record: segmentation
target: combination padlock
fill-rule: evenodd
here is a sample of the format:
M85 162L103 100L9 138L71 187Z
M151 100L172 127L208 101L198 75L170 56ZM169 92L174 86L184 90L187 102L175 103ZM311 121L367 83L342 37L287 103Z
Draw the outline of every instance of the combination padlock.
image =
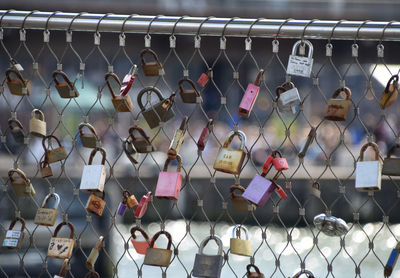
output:
M50 240L47 252L47 257L57 258L64 259L70 259L71 257L75 241L74 240L74 225L70 222L66 222L64 221L59 224L56 228L52 237ZM63 226L68 226L70 230L70 234L69 238L65 238L57 237L58 233Z
M189 117L185 116L182 121L180 126L179 129L176 130L172 140L170 144L169 149L167 153L168 154L168 158L172 160L176 157L183 142L184 136L187 128L187 124L188 118Z
M90 148L95 148L99 145L100 139L95 129L91 124L87 123L80 123L78 127L79 131L80 139L83 147ZM90 132L89 133L85 133L83 128L87 128Z
M313 61L313 46L311 42L307 40L299 40L293 45L291 56L290 54L286 73L289 75L293 75L305 77L310 77L312 71ZM308 48L308 54L306 58L301 52L300 55L302 56L296 55L300 47L300 51L305 48L306 45Z
M277 99L277 103L279 112L283 113L287 112L291 112L294 114L296 113L296 109L295 106L300 103L301 103L301 100L297 89L292 82L287 82L285 83L284 83L280 86L276 88Z
M249 117L255 103L257 99L260 87L259 87L261 82L263 78L264 71L262 68L258 73L255 82L252 84L248 84L248 86L240 103L238 113L240 116L248 118Z
M325 118L326 120L337 121L346 121L349 111L351 104L351 90L347 87L343 87L345 88L340 88L335 91L331 99L328 100L327 112L326 113ZM337 99L337 98L341 93L345 93L346 97L345 99Z
M14 139L16 143L22 144L24 143L25 135L23 130L23 126L21 122L19 120L15 119L9 119L8 122L8 126L10 130L11 134Z
M131 98L127 95L116 95L113 89L110 79L111 78L116 82L119 89L120 90L122 85L119 78L115 73L110 72L105 75L105 80L110 92L110 93L112 97L112 102L114 107L117 112L128 112L132 111L134 107Z
M217 171L219 171L236 175L240 173L246 154L244 149L245 147L246 138L245 134L241 131L231 131L228 135L223 146L219 150L218 154L214 163L213 168ZM242 142L239 149L228 148L233 139L236 134Z
M183 103L198 103L202 101L202 100L201 96L194 83L191 79L185 78L183 79L182 79L178 82L179 92L182 99ZM184 83L187 83L192 88L188 89L184 89L183 86Z
M20 217L16 217L10 224L9 228L6 233L5 238L2 244L3 249L4 248L11 249L20 249L24 238L25 223L24 219ZM19 231L13 229L17 221L21 223L21 227Z
M381 108L384 109L388 107L394 103L398 96L398 92L399 86L398 82L399 80L399 76L397 75L393 75L389 80L383 92L381 97L380 104Z
M182 165L182 161L180 155L177 155L176 158L178 164L176 172L168 172L168 166L171 160L168 158L165 162L163 171L159 175L156 188L155 195L157 198L161 199L174 200L178 200L180 192L182 181L182 174L180 173Z
M7 81L6 82L11 94L20 96L29 95L31 90L32 84L29 80L23 78L23 77L19 70L18 70L14 68L9 68L5 73ZM12 78L11 75L15 75L16 78Z
M206 127L204 127L197 142L197 146L200 151L202 151L204 150L209 138L210 133L212 133L214 125L213 124L213 119L209 119L208 123L207 123Z
M74 84L63 71L58 71L58 70L53 72L53 80L55 84L55 88L56 88L61 98L75 98L79 96L79 93ZM63 77L61 78L64 80L60 82L57 78L59 76Z
M146 48L141 51L140 55L142 68L146 76L157 76L159 75L159 71L162 69L162 65L160 61L159 60L157 55L153 50ZM148 61L146 62L144 57L147 53L149 55L147 56L152 56L153 60L154 61Z
M41 207L37 211L34 219L34 223L38 225L48 226L52 226L54 225L57 218L58 213L57 209L60 203L60 196L56 193L49 193L45 198L43 202ZM54 198L56 200L50 208L47 208L50 198Z
M45 136L42 140L42 144L45 154L45 158L48 163L52 163L60 161L66 159L68 155L66 149L62 146L60 141L56 136L52 135L47 135L49 136ZM46 146L45 142L48 141L48 144L50 147L51 143L51 139L53 139L57 142L58 146L57 148L49 149Z
M106 204L105 199L105 191L98 193L92 193L89 198L86 205L86 210L98 216L102 216ZM101 197L97 195L97 194L101 194Z
M32 113L31 114L31 118L29 124L29 126L30 134L37 137L41 137L42 138L46 136L46 124L44 115L42 111L38 109L33 109Z
M103 192L106 176L106 170L105 166L106 158L106 153L105 149L96 147L91 153L89 158L88 165L85 165L83 171L80 186L80 190L84 192ZM99 151L102 155L101 165L92 165L94 157Z
M377 144L372 142L369 142L362 146L360 153L360 160L357 162L356 167L355 188L359 191L375 191L381 189L381 180L382 164L379 155L379 148ZM375 153L375 159L371 161L364 161L364 152L369 146L373 148Z

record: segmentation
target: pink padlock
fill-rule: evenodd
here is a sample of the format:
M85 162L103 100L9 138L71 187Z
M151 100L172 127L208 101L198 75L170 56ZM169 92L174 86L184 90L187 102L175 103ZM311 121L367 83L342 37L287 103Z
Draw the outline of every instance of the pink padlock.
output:
M262 68L259 72L255 81L253 84L248 84L248 86L243 97L239 106L238 114L243 117L249 118L247 117L249 117L257 98L259 90L259 85L262 80L263 75L264 71Z
M277 171L281 171L288 170L289 168L286 158L283 158L280 152L278 151L274 151L272 154L273 159L272 162L274 166ZM276 156L279 155L279 157Z
M182 176L180 172L182 165L182 163L180 155L177 155L176 158L178 162L177 172L167 172L169 162L172 160L167 159L164 165L164 168L162 172L160 172L157 183L156 191L155 192L155 196L160 199L174 200L178 200L182 182Z
M145 195L143 195L139 203L134 215L137 218L142 218L146 212L147 210L148 204L151 200L151 192L149 192Z
M209 136L213 129L213 120L211 119L210 118L206 126L203 130L198 140L197 145L199 150L203 151L208 140Z
M129 90L130 90L135 79L135 75L137 68L137 67L135 64L125 76L122 82L122 85L120 89L120 96L124 96L128 94Z
M202 73L198 80L197 81L197 82L201 87L205 87L209 81L211 73L211 69L206 73Z
M130 229L131 234L131 242L137 253L140 254L145 255L150 243L151 239L145 231L141 228L137 226L135 226ZM136 237L135 232L138 231L141 233L141 236L137 236ZM154 248L156 248L156 246L154 243Z

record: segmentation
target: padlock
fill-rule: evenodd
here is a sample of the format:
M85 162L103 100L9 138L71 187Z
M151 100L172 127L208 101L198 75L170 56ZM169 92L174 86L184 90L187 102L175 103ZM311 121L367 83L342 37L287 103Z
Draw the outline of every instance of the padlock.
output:
M24 143L25 135L23 130L23 126L21 122L19 120L15 119L9 119L8 122L8 126L11 132L11 134L14 139L16 143L22 144Z
M149 137L147 135L144 130L136 125L135 125L129 128L129 135L131 139L131 141L135 148L138 153L149 153L155 151L156 149L152 144ZM134 133L135 130L139 132L140 136L135 136Z
M395 151L396 149L400 148L400 144L395 144L388 152L386 157L383 162L382 174L384 175L395 176L400 176L400 158L392 158L391 156Z
M40 209L39 207L34 218L34 223L38 225L48 226L52 226L54 225L57 218L58 213L57 209L59 205L60 201L60 196L56 193L49 193L45 198ZM54 205L53 203L52 208L46 208L48 204L50 198L54 198L55 200Z
M142 218L147 210L148 204L151 200L151 192L149 192L145 195L143 195L139 203L137 208L136 209L134 216L139 219Z
M384 268L384 277L389 277L392 273L394 266L395 266L399 256L400 252L400 243L397 243L397 245L392 251Z
M102 148L97 147L91 151L89 160L88 165L85 165L83 171L80 186L80 190L84 192L103 192L106 176L106 170L105 166L106 158L106 151ZM95 155L99 151L102 155L102 160L100 165L92 165L93 160Z
M42 161L40 161L40 170L42 178L45 178L53 176L52 170L49 163L48 162L45 156L44 157Z
M311 194L318 198L322 197L321 196L321 192L320 185L318 182L314 182L312 185Z
M356 165L356 169L355 186L358 191L375 191L381 189L381 179L382 165L379 156L379 148L377 144L370 142L363 145L360 151L360 159ZM375 153L375 160L371 161L364 161L364 151L370 146L374 149Z
M63 278L67 275L68 269L67 269L68 267L69 259L65 259L58 275L54 275L54 278Z
M256 265L252 264L248 264L246 267L247 273L246 271L247 278L265 278L264 274L260 272L259 268ZM251 272L251 268L254 268L255 272Z
M74 240L74 227L72 223L64 221L59 224L56 228L52 237L50 240L47 253L47 257L57 258L62 259L70 259L71 257L75 241ZM65 238L57 237L58 233L63 226L68 226L70 230L70 234L69 238Z
M251 257L252 256L251 247L251 241L249 241L248 231L246 227L241 225L236 225L232 230L232 237L230 240L230 253L243 256L247 256ZM244 240L240 238L241 230L244 230L246 239Z
M140 91L137 97L137 100L139 107L141 110L144 118L150 127L152 129L159 126L161 122L166 122L174 117L175 114L171 108L174 100L175 95L173 93L168 99L164 99L159 89L155 87L146 87ZM151 94L153 91L159 99L159 102L155 104L149 104L152 106L146 109L145 108L142 102L142 98L144 94Z
M100 139L95 129L91 124L87 123L80 123L78 128L79 128L80 139L82 143L82 146L88 148L95 148L99 145ZM90 132L88 133L84 133L83 129L86 127Z
M86 210L98 216L102 216L106 204L105 199L105 191L97 193L92 193L89 198L86 204ZM101 194L101 198L97 195L95 194Z
M172 254L171 245L172 247L172 238L170 234L166 231L160 231L155 234L150 243L149 247L146 252L143 264L147 265L156 266L162 266L166 267L169 266ZM167 237L168 241L167 247L166 249L158 248L155 247L155 243L158 238L161 234L163 234Z
M233 185L230 189L230 197L233 207L237 210L243 212L248 212L249 210L249 205L250 207L250 211L255 210L256 210L256 206L254 204L250 204L246 199L244 199L242 195L235 194L235 190L240 191L242 194L245 190L242 186L238 185Z
M351 104L351 90L347 87L343 87L345 88L340 88L335 91L331 99L328 100L327 112L326 113L325 118L326 120L337 121L346 121ZM336 99L342 92L346 95L346 99Z
M152 50L147 48L141 51L140 55L142 68L146 76L157 76L159 75L159 71L162 69L162 65L158 58L157 54ZM153 61L149 62L146 62L144 58L144 57L147 53L148 54L153 57Z
M178 200L182 182L182 176L180 172L182 165L182 161L180 155L176 155L176 159L178 163L177 170L176 172L168 172L168 166L171 160L168 158L165 162L163 171L159 173L155 194L155 196L160 199L174 200Z
M281 171L288 170L289 168L286 158L283 158L280 152L278 151L273 151L272 154L273 160L272 158L272 163L277 171ZM279 157L276 156L279 155Z
M303 269L293 276L293 278L298 278L302 276L303 274L308 278L315 278L312 272L307 270Z
M313 61L313 46L310 41L306 40L299 40L293 46L291 55L289 57L288 64L286 72L289 75L293 75L305 77L310 77L312 71ZM306 47L304 46L308 46L308 56L306 57L302 56L298 56L297 53L299 49L299 47Z
M71 82L67 75L62 71L57 70L53 72L53 80L55 84L55 88L56 88L61 98L75 98L79 96L79 93L75 86L76 85L72 82ZM59 76L63 77L61 78L64 80L60 82L57 78Z
M169 147L169 149L167 153L168 154L168 158L172 160L176 157L178 153L184 138L185 133L187 128L187 124L188 118L189 117L185 116L182 121L180 126L179 129L176 130Z
M42 138L46 136L46 124L44 115L42 111L38 109L34 109L31 114L31 120L30 118L29 126L30 134L37 137L41 137ZM35 117L38 116L38 118Z
M301 100L297 89L292 82L287 82L276 88L277 99L276 99L279 112L283 113L287 112L291 112L294 114L296 113L296 109L295 106L300 103L301 103Z
M399 76L397 75L393 75L389 80L383 92L381 97L380 104L381 108L384 109L388 107L394 103L398 96L398 92L399 86L398 82L399 80Z
M197 142L197 146L200 151L202 151L204 150L209 138L210 133L213 131L213 127L214 127L213 123L213 119L209 119L208 123L207 123L206 127L204 127Z
M148 248L149 248L149 244L151 240L147 233L141 228L137 226L133 226L130 231L131 235L131 242L134 248L138 254L140 254L145 255ZM136 236L134 232L139 231L141 234L141 236ZM154 243L154 248L157 248L155 241Z
M123 195L123 199L120 203L117 211L118 215L122 216L124 215L127 208L132 209L138 205L138 203L134 195L131 195L128 190L124 190L122 194Z
M245 134L241 131L231 131L228 135L223 146L219 150L218 154L214 163L213 168L217 171L219 171L236 175L240 173L246 155L244 150L246 138ZM236 134L240 138L241 144L240 149L228 148L233 139Z
M183 103L197 103L202 101L201 96L194 83L191 79L185 78L183 79L182 79L178 82L179 92L181 96ZM184 83L188 83L190 85L191 89L184 89L183 86Z
M16 195L16 196L23 197L29 197L35 195L35 190L32 185L30 181L27 177L23 171L17 168L18 169L12 169L8 171L8 175L11 183L11 185ZM16 174L20 177L14 179L13 175Z
M127 192L125 193L127 197L127 205L129 209L132 209L136 207L137 205L138 207L138 202L135 196L135 195L129 193L129 191L125 190L123 190Z
M92 248L91 252L88 257L85 266L86 264L86 268L92 271L94 271L94 266L96 262L100 252L103 246L104 238L103 236L100 236L94 248Z
M218 278L220 277L224 259L223 254L223 245L221 239L214 235L213 236L209 236L203 240L200 244L199 248L199 252L196 254L193 269L192 275L195 277L199 277ZM207 255L203 253L204 248L210 240L214 240L218 247L218 253L215 255Z
M337 218L333 216L328 216L323 213L314 217L313 222L317 229L324 233L325 235L330 236L342 236L346 234L349 230L349 228L345 221L339 218Z
M135 164L139 163L139 160L140 156L132 142L131 139L127 138L126 139L122 141L122 147L124 152L128 158L131 162L131 163Z
M4 239L2 245L3 248L12 249L20 249L24 238L25 223L24 219L20 217L16 217L10 224L8 231L7 231ZM15 226L16 222L20 222L21 226L20 231L13 230L14 226Z
M123 79L120 90L120 96L126 96L131 88L133 84L135 79L135 75L137 71L137 65L133 65L129 71L125 76Z
M114 107L117 112L130 112L134 107L131 98L127 95L123 96L115 94L112 86L110 82L110 77L114 79L120 88L121 88L122 85L118 77L115 73L110 72L105 75L105 80L111 94L112 98L112 102Z
M88 272L84 277L85 278L100 278L100 277L99 273L93 270L93 271Z
M197 81L198 85L204 88L208 83L210 79L211 75L211 71L213 70L209 69L207 73L202 73L200 76Z
M49 162L47 163L52 163L60 161L66 159L68 155L66 149L62 146L60 141L56 136L52 135L47 135L49 136L45 136L42 140L42 145L45 152L45 159ZM51 143L51 139L55 139L58 145L58 147L53 149L47 149L45 143L47 139L49 147Z
M247 88L244 94L240 103L238 113L240 116L248 118L249 117L255 103L257 99L260 87L260 82L261 82L263 78L264 71L262 68L258 73L255 82L252 84L248 84Z
M29 80L23 78L22 74L18 70L13 68L9 68L5 73L7 81L7 85L9 89L11 94L16 95L22 96L26 95L30 95L32 84ZM11 78L11 74L15 74L16 78Z
M303 146L301 150L298 155L299 158L304 158L307 152L309 147L312 143L314 140L316 136L316 128L312 127L311 127L310 131L307 137L306 142Z

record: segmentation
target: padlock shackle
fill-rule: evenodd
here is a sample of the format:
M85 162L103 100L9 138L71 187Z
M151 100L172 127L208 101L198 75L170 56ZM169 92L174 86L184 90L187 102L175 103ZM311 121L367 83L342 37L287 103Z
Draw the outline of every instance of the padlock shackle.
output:
M372 147L374 149L375 153L375 161L379 161L379 148L377 144L373 142L369 142L365 144L364 144L361 149L360 152L360 160L361 162L364 161L364 153L368 147Z
M260 69L255 80L253 84L257 86L260 86L260 84L263 80L263 78L264 70L262 69Z
M41 110L37 109L33 109L31 113L31 118L36 118L36 117L36 115L40 117L37 118L38 119L42 121L46 120L45 119L44 114Z
M240 149L240 150L244 150L245 146L246 136L242 131L238 130L239 131L231 131L228 135L225 141L224 140L223 148L228 148L234 137L236 135L238 136L241 142Z
M167 248L165 249L169 250L171 249L172 243L172 238L169 232L165 231L162 230L162 231L157 232L153 237L149 245L149 248L154 248L155 241L156 241L161 234L163 234L167 237L168 241Z
M144 110L144 106L142 102L142 98L145 93L150 92L150 93L153 92L156 94L161 102L165 100L161 92L158 88L154 87L145 87L138 93L137 100L139 107L143 112Z
M302 270L293 276L293 278L298 278L302 275L304 274L309 278L315 278L312 272L304 269Z
M305 44L307 45L309 49L308 56L306 57L311 58L313 57L313 47L312 43L308 40L301 39L303 40L298 40L293 46L292 50L292 54L290 55L298 56L297 53L298 47L302 46L301 45L301 44Z
M257 274L261 274L260 270L259 269L256 265L252 264L248 264L246 267L247 271L247 273L245 274L250 275L251 269L251 268L255 268L254 269Z
M293 82L286 82L282 84L276 88L276 93L277 97L276 101L277 100L280 98L280 94L281 94L287 91L287 89L285 88L289 87L291 89L295 88L295 86Z
M191 79L187 78L182 78L184 79L179 80L178 84L179 90L181 95L186 93L184 89L183 88L183 83L188 83L193 89L197 96L200 96L200 94L196 88L195 84Z
M232 230L232 238L236 238L241 239L240 234L241 236L241 230L244 230L246 238L247 241L249 238L248 233L248 229L244 226L240 224L239 225L235 225L233 229Z
M281 159L282 157L282 153L281 155L280 151L276 150L274 151L273 151L271 155L272 155L273 159L274 157L275 159L278 154Z
M136 231L140 232L147 242L151 241L149 236L145 231L145 230L138 226L133 226L135 227L132 227L130 231L131 235L131 236L135 241L136 237L135 233Z
M89 123L80 123L78 127L80 135L81 136L85 135L84 134L83 130L85 127L89 129L89 130L96 138L96 140L99 140L98 134L97 133L94 127L94 126Z
M320 183L316 181L316 183L315 181L312 185L313 188L320 190Z
M61 268L58 276L63 277L65 277L66 276L68 271L67 268L69 261L69 259L65 259Z
M106 73L104 78L105 78L106 83L112 96L112 98L115 98L116 96L115 92L114 92L109 79L110 77L114 79L118 84L121 88L122 85L121 82L119 78L116 74L112 72L107 72L109 73Z
M88 163L88 165L92 165L93 160L97 152L100 152L102 154L102 158L101 163L103 165L105 165L106 159L106 152L104 148L100 147L97 147L95 148L91 151Z
M24 219L21 217L15 217L11 223L10 223L8 231L9 230L13 230L14 227L17 222L20 222L21 223L21 227L20 231L23 232L25 229L26 224Z
M390 158L391 156L395 151L395 150L400 148L400 144L396 144L392 146L389 150L387 154L387 157L385 158Z
M135 141L138 139L134 136L134 132L135 130L139 132L143 139L144 138L150 145L150 139L147 135L143 129L136 125L134 125L130 127L128 131L129 135L132 139L134 141Z
M98 272L94 271L91 271L87 273L84 277L85 278L100 278L100 276Z
M49 164L48 159L46 155L45 155L43 160L42 160L39 162L40 168L43 168L50 165L50 162Z
M344 88L339 88L333 93L332 97L333 99L337 98L340 94L342 92L343 92L347 95L346 96L345 100L350 100L351 98L352 93L351 92L350 88L346 87L342 87Z
M161 62L160 62L156 53L156 52L148 48L146 48L141 51L140 56L142 66L145 65L146 61L145 62L144 56L147 54L151 55L154 59L155 63L156 61L157 63L160 67L162 67Z
M59 147L62 147L60 140L55 136L53 135L48 135L44 137L43 137L42 141L42 145L45 152L49 151L48 150L46 146L45 145L46 140L48 140L50 144L50 140L53 139L55 139Z
M126 190L123 190L122 194L123 198L123 202L121 203L126 204L130 195L131 195L129 191L125 189Z
M5 74L8 82L10 82L14 80L18 80L22 83L23 87L27 87L27 85L28 81L25 81L22 75L18 70L11 68L10 68L6 70ZM11 74L15 74L17 78L18 79L11 79Z
M15 119L9 119L8 121L8 125L10 129L10 130L14 130L15 127L17 127L21 129L22 130L23 130L23 126L21 122L19 120ZM17 124L15 125L17 126L13 126L13 123Z
M217 255L221 255L222 257L223 249L223 245L221 240L218 236L212 235L211 235L207 237L200 243L199 250L199 254L204 254L203 251L205 247L208 243L210 240L214 240L216 243L218 247L218 251Z
M398 90L399 84L398 86L399 76L397 74L392 76L391 77L387 83L387 84L384 91L385 94L391 94L396 91L397 88ZM393 83L393 91L390 92L389 90L392 83Z
M53 79L53 80L57 86L60 84L60 80L59 82L57 78L58 75L62 77L63 78L65 82L71 90L73 89L74 85L70 80L66 74L62 71L57 70L55 71L54 71L52 75Z
M57 237L58 233L63 226L68 226L70 229L70 237L68 238L73 239L74 233L74 226L71 222L65 221L61 222L61 223L57 225L56 229L54 230L53 237Z
M12 169L8 171L8 175L11 182L15 181L14 180L13 175L15 173L23 179L27 185L30 183L30 182L26 175L23 171L18 168L16 169Z
M56 202L54 206L54 209L57 209L59 205L60 201L60 196L56 193L51 193L47 195L44 200L41 207L44 208L46 207L50 198L55 198Z
M180 172L181 170L182 164L182 160L180 155L178 153L175 158L178 161L177 172ZM164 165L163 172L167 172L168 170L168 166L171 160L172 160L174 159L167 158L167 160L166 160Z
M242 192L240 193L244 193L245 189L242 186L238 185L233 185L232 187L231 185L230 191L230 195L231 199L233 199L242 196L234 193L236 192L233 191L238 190Z

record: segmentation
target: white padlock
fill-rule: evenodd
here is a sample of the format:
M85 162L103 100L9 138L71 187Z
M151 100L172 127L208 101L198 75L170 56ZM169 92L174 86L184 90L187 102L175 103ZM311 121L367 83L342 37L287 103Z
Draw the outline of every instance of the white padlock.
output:
M288 65L287 67L287 71L286 71L288 75L293 75L305 77L310 77L312 69L313 63L313 47L310 41L306 40L298 40L294 45L292 51L292 53L289 57ZM308 55L307 57L303 56L298 56L297 53L299 49L299 47L305 47L305 45L308 46Z
M291 111L294 115L296 112L295 106L301 102L301 100L297 89L292 82L287 82L276 88L276 91L278 104L278 108L279 112L283 113L284 112L289 112ZM285 88L290 87L287 89Z
M366 144L361 148L360 155L360 159L357 163L356 168L356 177L355 184L356 190L361 191L374 191L381 190L381 176L382 164L379 157L379 148L377 144L371 142ZM371 161L364 161L364 151L370 146L375 150L375 160Z
M105 169L106 154L105 149L97 147L91 151L89 160L88 165L85 165L83 171L80 186L80 190L84 192L103 192L106 176L106 167ZM100 165L92 165L93 159L98 150L102 155L102 160Z

